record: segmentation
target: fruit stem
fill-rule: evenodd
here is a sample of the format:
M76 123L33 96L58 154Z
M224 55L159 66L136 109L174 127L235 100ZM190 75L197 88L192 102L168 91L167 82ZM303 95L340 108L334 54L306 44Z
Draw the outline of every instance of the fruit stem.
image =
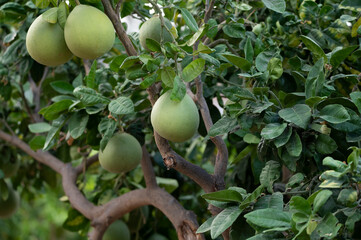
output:
M75 0L75 1L77 5L81 5L79 1L80 0Z

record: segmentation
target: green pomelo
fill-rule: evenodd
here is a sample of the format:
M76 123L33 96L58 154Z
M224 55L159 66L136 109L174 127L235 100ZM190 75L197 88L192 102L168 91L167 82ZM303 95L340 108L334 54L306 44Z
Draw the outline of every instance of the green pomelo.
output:
M103 240L130 240L130 232L127 225L122 221L121 220L117 220L110 225L106 231L103 237Z
M194 135L198 128L199 124L199 116L197 108L191 97L187 93L184 97L179 103L170 99L171 91L168 91L161 96L154 105L151 114L151 122L154 129L158 134L164 138L173 142L181 142L185 141L189 139Z
M110 172L117 173L122 173L127 172L133 169L140 163L142 156L142 149L139 143L136 138L129 134L125 133L117 133L110 139L106 146L104 150L99 152L99 162L102 167Z
M65 40L68 47L73 54L81 58L88 59L94 59L100 57L111 49L114 43L115 35L114 29L111 21L103 12L94 7L86 5L77 5L68 16L64 29Z
M33 59L41 64L48 66L55 66L63 64L72 58L72 54L69 50L65 42L63 30L58 23L52 24L48 22L43 19L42 15L39 15L31 25L28 31L26 38L26 44L27 50L29 54Z
M149 237L148 240L167 240L169 239L164 236L160 234L156 233L155 233Z
M0 197L0 218L8 218L12 216L16 211L18 209L19 203L19 197L9 184L7 184L8 190L8 198L5 200L2 199L1 194Z
M158 15L154 15L154 16L145 22L144 22L139 31L139 37L140 43L144 49L145 49L149 50L146 45L146 39L151 39L159 43L160 43L161 37L161 23L160 19ZM164 27L163 32L163 43L168 42L172 42L173 40L172 35ZM168 19L164 18L164 20L166 27L170 30L172 29L172 25Z
M20 163L18 162L20 161L15 158L11 159L10 161L10 159L4 162L0 163L0 168L3 172L5 176L5 178L10 178L16 174L19 168Z

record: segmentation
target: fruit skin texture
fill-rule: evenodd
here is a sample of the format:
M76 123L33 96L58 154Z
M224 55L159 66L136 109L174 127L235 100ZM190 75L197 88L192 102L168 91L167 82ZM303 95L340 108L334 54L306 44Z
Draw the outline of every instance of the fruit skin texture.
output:
M161 96L156 102L153 107L151 114L151 122L154 129L158 134L164 138L173 142L183 142L189 139L194 135L198 128L199 124L199 116L197 108L191 97L187 93L184 97L179 103L170 99L171 91L168 91Z
M77 5L68 16L64 29L64 34L66 43L72 53L80 58L89 59L94 59L100 57L111 49L114 43L115 35L114 28L108 17L101 11L94 7L86 5Z
M26 44L27 50L30 56L35 60L41 64L48 66L57 66L63 64L72 58L72 54L68 48L65 42L63 30L58 23L53 24L49 23L43 19L42 15L38 16L31 25L27 33L26 40Z
M160 43L161 37L161 23L160 19L158 15L154 15L154 16L145 22L144 22L139 31L139 38L141 46L145 49L149 51L149 50L146 46L146 39L149 38L156 41L156 42ZM164 27L163 32L163 43L168 42L172 42L173 40L172 36ZM164 20L165 24L170 31L172 27L172 25L168 19L164 18Z
M117 220L110 225L106 231L103 237L103 240L130 240L130 233L128 228L126 224L122 221L121 220Z
M110 172L117 173L122 173L127 172L133 169L140 163L142 156L142 149L139 143L136 138L129 134L125 133L116 133L109 141L106 146L104 150L99 152L99 162L102 167Z
M19 203L19 197L17 194L7 182L8 192L9 194L7 199L4 201L0 196L0 219L3 218L8 218L12 216L16 211L18 209Z

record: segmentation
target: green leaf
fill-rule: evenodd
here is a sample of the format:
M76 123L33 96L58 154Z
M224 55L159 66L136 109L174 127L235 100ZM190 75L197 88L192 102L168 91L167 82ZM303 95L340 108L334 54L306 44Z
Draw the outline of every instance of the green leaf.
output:
M160 46L159 42L156 41L152 39L148 38L146 40L146 45L148 49L154 52L160 52L162 51ZM138 56L129 56L135 58ZM125 68L124 66L123 68Z
M338 224L338 220L330 211L322 220L317 226L315 230L314 230L320 237L321 238L330 239L334 239L337 235L338 232L342 225L343 224Z
M316 62L319 58L323 58L324 62L326 62L328 61L327 57L324 52L322 48L312 39L306 36L302 35L300 37L302 41L311 52L313 53L314 57L314 62Z
M66 21L68 13L68 7L66 3L65 2L61 2L58 7L57 17L57 21L60 26L64 29L64 28Z
M177 180L172 178L168 178L156 177L156 181L160 188L162 188L168 192L169 193L171 193L179 187L178 181Z
M249 206L251 203L256 201L261 195L264 189L264 187L265 186L261 185L255 189L251 194L246 197L240 205L240 208L243 209Z
M169 87L173 87L173 83L176 76L176 73L172 67L168 66L161 69L161 79L164 84Z
M252 66L250 62L243 58L232 54L222 54L222 56L223 56L234 65L241 69L241 70L248 71L250 70L251 66Z
M308 222L309 219L312 212L311 206L309 202L305 199L299 196L293 196L290 201L289 210L292 214L292 220L296 223L303 223Z
M243 200L243 199L242 195L238 192L234 190L226 189L227 190L223 190L215 192L203 194L202 197L205 199L214 200L224 202L242 202Z
M121 65L120 64L120 69L126 69L132 66L138 62L139 62L139 56L130 56L126 58L125 58Z
M318 212L320 208L324 205L329 198L330 196L331 198L332 192L329 190L323 190L319 192L315 198L313 204L313 214Z
M50 2L50 0L35 0L35 3L36 7L40 8L41 9L47 8L49 6Z
M203 36L206 28L204 27L207 25L202 25L201 28L199 28L197 32L186 42L187 46L193 46L198 39L202 36ZM198 46L198 50L192 54L194 55L198 54L200 51L200 46ZM199 44L200 45L202 46L203 44L201 45L201 41Z
M47 124L49 123L44 122L40 122L40 123L29 124L28 126L30 131L33 133L42 133L47 132L51 129L51 125Z
M244 38L245 36L245 28L243 24L239 23L232 22L227 24L223 27L223 32L228 36L232 38Z
M251 40L248 36L244 49L245 55L245 59L251 63L253 62L254 54L253 46L252 45Z
M283 198L283 194L280 192L276 192L271 195L266 195L258 199L254 207L254 210L270 208L276 209L280 211L283 211L283 204L284 206Z
M292 134L292 128L286 128L286 129L281 135L274 139L274 141L273 141L276 147L279 148L285 145L289 140Z
M234 223L234 222L242 212L242 208L241 210L238 206L232 206L234 207L229 207L225 209L215 217L216 218L212 221L211 228L211 235L212 239L215 239Z
M340 7L341 8L343 8L358 12L360 12L361 10L361 3L359 1L351 0L345 0L341 2Z
M89 115L82 111L79 111L72 115L69 120L69 131L71 136L75 139L79 138L84 132L86 128L87 122L88 124Z
M260 72L264 72L267 71L269 60L275 56L275 53L271 51L264 51L257 55L255 62L256 66L256 67Z
M265 209L261 209L253 211L244 215L244 216L249 224L255 225L259 227L268 229L280 227L284 227L291 228L291 220L290 215L288 212L284 212L277 209L271 208L267 208Z
M301 173L297 173L291 177L286 185L286 188L291 188L301 183L304 179L304 175Z
M287 126L287 124L285 123L281 124L277 123L272 123L268 124L262 129L261 134L262 137L268 140L273 139L279 136L283 133Z
M203 233L211 230L211 225L215 217L216 216L213 216L209 218L197 229L196 233Z
M338 147L336 142L328 135L324 134L320 134L317 138L316 143L316 149L319 153L324 154L330 154L334 152Z
M282 76L283 72L283 68L281 59L277 58L271 58L268 63L267 69L269 72L269 78L273 81L277 80L278 79Z
M29 144L30 148L34 151L37 151L38 149L42 149L44 146L46 139L46 137L41 135L38 135L36 136L30 140Z
M153 75L147 77L141 82L140 87L143 89L145 89L149 87L154 83L157 81L157 74L153 74Z
M346 170L347 166L344 162L337 160L336 160L331 157L327 157L323 159L322 164L325 166L329 167L331 169L339 171L343 171Z
M238 124L236 119L226 116L224 116L214 124L210 129L208 135L209 133L209 136L213 137L227 133L233 130Z
M49 106L41 109L38 113L43 115L45 119L49 120L53 120L57 118L73 104L73 101L68 99L64 99Z
M319 117L331 123L337 124L338 123L342 123L347 121L350 120L350 116L347 111L342 105L338 104L330 104L321 109L320 114L319 112Z
M336 69L351 53L359 46L349 46L344 48L343 48L336 51L332 53L330 60L331 66L332 64L333 69Z
M260 182L263 186L267 188L268 192L273 192L273 184L280 176L281 165L277 162L272 160L267 162L260 175Z
M194 32L197 32L198 30L198 26L196 21L192 15L187 9L183 8L178 8L181 10L182 16L185 21L185 22L190 29Z
M342 204L348 207L352 207L356 202L358 199L358 195L356 190L352 189L342 189L338 196L337 201Z
M220 62L219 60L213 57L208 54L199 53L199 57L216 66L217 67L219 67L221 63Z
M74 96L78 98L82 103L88 106L93 105L100 103L107 104L111 101L110 100L98 93L93 89L86 87L82 86L78 86L80 87L75 88L73 92Z
M127 97L119 97L116 99L111 101L109 104L108 108L110 112L116 115L121 115L130 114L134 112L134 105L131 99Z
M348 217L345 224L346 227L349 232L354 232L355 223L361 220L361 213L356 211L354 213L349 216Z
M185 82L189 82L196 78L198 76L204 71L205 61L204 59L199 58L193 61L184 68L182 73L183 79Z
M359 113L361 113L361 92L353 92L351 93L350 94L350 98L351 98L353 103L357 106Z
M261 139L258 137L252 134L248 133L243 137L243 141L249 144L257 144L259 143Z
M54 8L51 8L42 14L43 21L44 19L45 21L50 23L53 24L57 23L58 13L58 8L56 7L52 7Z
M280 13L284 13L286 9L286 5L285 0L262 0L262 1L266 7L276 12Z
M186 87L184 83L180 78L181 77L177 76L174 79L174 86L172 90L172 92L170 98L171 100L179 102L183 99L186 93Z
M76 232L80 230L85 228L89 223L89 220L84 217L81 213L76 210L72 208L71 208L68 213L68 217L67 218L64 222L63 224L63 228L72 232Z
M49 150L52 146L52 142L65 124L67 120L67 118L65 115L61 115L61 116L52 122L52 126L50 130L49 131L44 144L43 150L45 151Z
M297 104L291 108L289 108L283 109L278 112L279 116L286 121L294 124L304 129L306 129L310 121L311 117L311 108L304 104Z
M51 82L50 84L53 89L59 93L63 94L67 94L72 95L73 93L74 88L70 83L63 81L53 81L55 82Z
M98 130L103 136L100 142L100 150L103 151L111 137L112 137L117 126L117 122L114 120L107 117L104 117L101 121L98 126Z
M354 171L356 171L358 169L358 165L360 161L361 163L361 148L352 147L348 148L353 150L351 154L349 155L347 159L347 163L351 166L351 170Z
M302 151L302 143L300 138L297 132L295 131L294 131L290 139L285 146L290 156L295 157L299 157Z
M95 89L96 85L95 80L97 64L97 62L98 61L94 60L90 69L88 76L85 77L85 82L87 87L93 89Z

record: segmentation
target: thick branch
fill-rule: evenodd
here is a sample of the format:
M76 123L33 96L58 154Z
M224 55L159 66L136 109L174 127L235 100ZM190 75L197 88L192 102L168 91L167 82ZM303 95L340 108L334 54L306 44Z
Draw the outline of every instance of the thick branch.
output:
M155 174L151 162L149 154L145 146L143 144L142 151L143 149L143 154L141 162L141 164L147 188L153 188L158 186L156 182Z
M145 205L152 205L162 211L171 222L177 231L178 239L203 239L201 235L196 235L195 232L198 227L196 217L192 212L185 210L175 198L161 188L158 187L150 189L142 189L134 190L112 200L103 206L102 207L101 215L92 222L92 224L96 229L91 236L100 235L95 232L104 232L107 226L128 212ZM90 239L96 239L95 237Z

